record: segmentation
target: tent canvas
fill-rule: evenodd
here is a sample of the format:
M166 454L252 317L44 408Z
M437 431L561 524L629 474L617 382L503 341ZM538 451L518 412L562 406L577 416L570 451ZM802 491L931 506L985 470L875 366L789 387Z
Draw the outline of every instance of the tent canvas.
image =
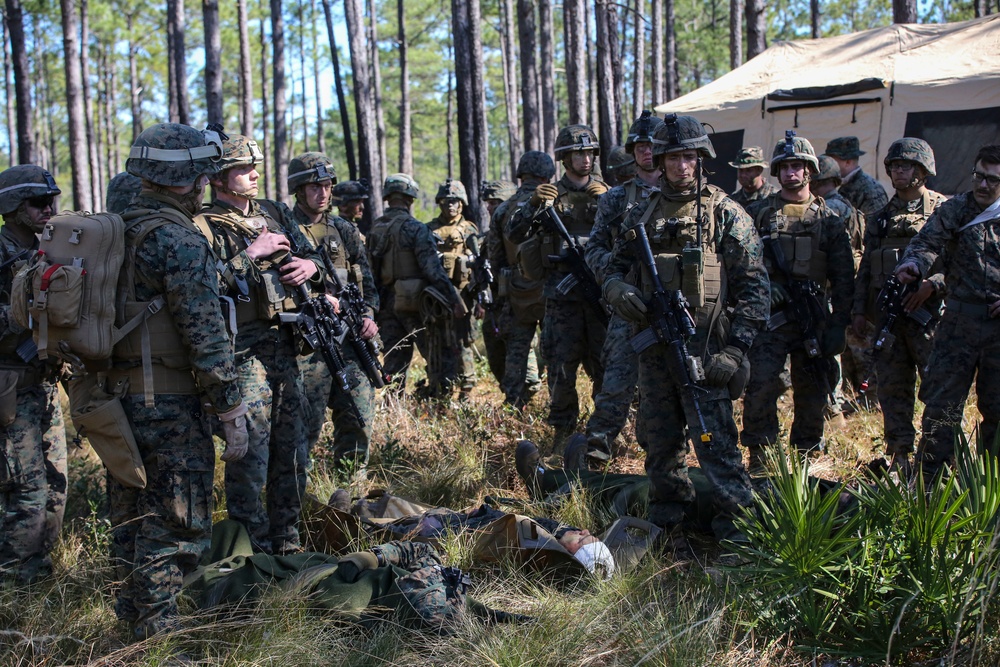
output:
M743 144L763 146L767 156L789 128L809 140L820 154L829 140L841 136L857 136L866 154L859 159L862 168L892 190L881 163L890 144L899 137L914 136L927 140L935 151L938 176L929 182L930 187L950 195L970 189L970 174L976 150L983 145L1000 143L1000 14L952 24L898 24L837 37L776 43L750 61L713 82L656 108L659 113L693 114L706 125L719 157L706 165L713 173L709 180L731 192L736 188L735 170L727 164Z

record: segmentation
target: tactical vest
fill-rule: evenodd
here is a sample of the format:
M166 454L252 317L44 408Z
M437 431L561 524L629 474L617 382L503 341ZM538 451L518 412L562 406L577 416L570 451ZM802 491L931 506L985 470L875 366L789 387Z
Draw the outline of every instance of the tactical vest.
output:
M791 278L797 280L809 280L815 282L824 290L827 282L827 257L825 251L820 250L823 233L823 220L831 213L821 199L815 197L803 204L783 203L778 193L766 198L766 204L756 213L755 226L762 238L768 237L780 244ZM773 282L786 283L788 278L777 264L770 251L765 251L764 262L770 278Z
M725 195L722 191L710 186L705 188L699 198L688 201L671 200L658 193L653 195L640 223L645 225L652 253L663 287L668 291L680 289L689 303L698 331L698 339L705 341L726 299L726 290L721 252L715 245L717 234L715 209ZM640 286L646 300L650 299L654 290L652 276L643 264L640 273ZM698 245L699 234L697 216L699 200L702 208L701 245ZM634 232L625 231L625 238L630 241Z
M27 329L19 334L10 333L0 339L0 356L2 365L7 366L12 364L19 367L27 365L15 354L18 347L32 337L32 329ZM33 253L27 253L17 262L5 269L0 277L0 303L11 304L11 293L13 277ZM5 238L0 244L0 263L5 263L21 254L21 250L11 243L9 247Z
M360 265L350 262L340 230L326 217L322 222L311 224L300 224L300 228L314 246L318 248L325 246L331 262L341 283L345 284L349 283L354 284L363 292L363 279Z
M440 218L430 222L430 227L436 236L438 252L443 266L453 285L460 290L467 286L471 278L470 253L466 244L467 237L476 233L474 226L467 220L461 219L455 224L439 224Z
M874 299L884 284L886 279L892 274L910 240L916 235L933 212L945 198L938 193L928 189L919 200L903 203L904 208L890 211L891 201L874 219L875 234L871 256L870 298Z
M406 222L413 219L409 212L403 209L388 208L384 215L374 222L368 236L375 272L376 282L382 286L390 286L399 280L422 278L423 274L413 249L401 247L401 237L402 229ZM418 222L414 220L414 224L423 224Z
M544 315L544 280L532 280L526 277L521 265L519 251L523 244L514 243L505 234L501 233L507 265L501 269L498 278L498 296L508 299L515 320L521 323L532 323L541 320ZM515 199L509 200L505 214L498 224L501 230L505 229L511 218L522 203L530 197L530 192L520 201Z
M293 291L287 289L281 281L280 264L288 257L288 253L280 253L269 258L253 261L247 276L226 275L236 306L237 325L257 320L270 321L280 313L296 310L298 306ZM212 207L195 217L195 223L212 243L214 249L225 262L241 254L265 229L284 236L285 232L275 218L262 211L259 215L245 216L241 212L223 210L218 207Z
M599 202L585 191L568 190L560 179L556 184L559 194L553 205L569 234L578 238L581 245L585 246L591 233ZM565 242L558 234L543 229L540 233L540 251L542 267L547 271L569 271L568 267L557 261L551 259L562 255L565 250Z

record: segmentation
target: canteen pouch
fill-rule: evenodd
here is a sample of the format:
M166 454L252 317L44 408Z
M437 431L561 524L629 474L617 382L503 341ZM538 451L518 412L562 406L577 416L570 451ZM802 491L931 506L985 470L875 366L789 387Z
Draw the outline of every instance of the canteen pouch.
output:
M126 487L145 488L147 480L146 473L130 423L121 403L119 396L108 393L95 381L85 378L73 381L80 384L69 392L75 398L85 398L81 406L78 401L71 400L71 413L73 422L81 436L86 437L113 477Z
M0 371L0 426L6 427L13 423L16 417L17 407L17 400L16 391L20 375L20 371L4 369Z
M528 280L535 281L545 279L545 267L543 257L542 241L540 233L531 236L517 246L517 263L523 276Z
M797 279L810 279L810 268L812 257L812 240L811 236L794 236L794 257L791 268L792 276Z
M419 312L421 301L421 296L428 284L423 278L410 278L395 281L394 286L395 297L394 310L396 314L405 315L411 315Z
M699 247L689 247L682 250L683 273L682 278L682 292L692 308L699 308L705 305L705 273L704 250Z

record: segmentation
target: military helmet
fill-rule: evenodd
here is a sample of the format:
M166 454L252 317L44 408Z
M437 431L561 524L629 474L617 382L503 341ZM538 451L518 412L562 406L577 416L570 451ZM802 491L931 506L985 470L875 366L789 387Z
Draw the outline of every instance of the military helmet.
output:
M121 172L112 178L107 186L106 199L106 210L110 212L120 214L125 211L134 196L140 192L141 188L141 179L126 172Z
M545 179L549 179L555 175L555 167L553 159L547 154L543 152L535 150L531 150L525 152L518 161L516 177L521 178L526 175L532 176Z
M16 211L23 201L37 197L54 196L61 193L49 171L38 166L25 164L11 167L0 173L0 215L7 215Z
M621 182L635 175L636 171L636 165L634 157L626 151L626 148L622 146L616 146L611 149L608 158L608 171L612 174Z
M817 181L830 180L834 179L841 183L842 179L839 164L831 157L827 155L822 155L818 157L818 173L812 179Z
M927 172L928 176L934 176L936 172L935 160L933 150L927 142L919 138L905 137L892 142L884 159L884 166L888 175L890 163L896 160L905 160L914 162L922 166Z
M480 196L483 201L492 200L492 199L504 201L513 196L516 192L516 186L512 182L504 180L496 180L492 181L486 181L481 184L480 189Z
M343 204L352 201L366 200L370 197L366 183L359 181L347 181L335 184L332 190L332 196L337 204Z
M595 156L600 154L600 149L597 136L589 126L580 124L575 124L564 127L560 130L556 138L554 152L557 158L563 153L578 150L590 150L595 152Z
M219 170L223 171L240 165L255 165L263 162L264 157L257 143L244 135L234 134L224 138L223 143L223 156L218 162Z
M664 120L654 131L652 139L654 156L687 150L696 150L705 158L715 158L716 154L713 146L702 124L694 116L669 114Z
M785 139L776 144L771 160L770 171L771 176L778 176L779 162L793 160L802 160L812 167L813 174L820 172L820 166L811 143L805 138L796 136L794 131L788 130L785 134Z
M656 116L650 110L643 110L639 118L636 119L629 128L629 132L624 147L625 153L632 154L636 143L652 143L655 130L663 124L663 120Z
M413 198L417 198L419 191L419 185L412 177L404 173L396 173L388 176L384 182L383 191L383 199L394 193L402 194Z
M466 208L469 206L467 193L465 187L459 180L449 178L438 187L435 199L435 203L439 203L445 199L452 198L460 200Z
M130 150L126 165L127 173L163 186L185 186L193 184L200 175L213 175L219 171L219 164L224 152L224 134L214 129L198 130L187 125L172 123L160 123L147 128L136 139Z
M291 159L288 169L289 173L287 181L289 190L293 192L303 185L310 183L317 183L329 180L336 185L337 177L332 162L327 156L319 152L308 152Z

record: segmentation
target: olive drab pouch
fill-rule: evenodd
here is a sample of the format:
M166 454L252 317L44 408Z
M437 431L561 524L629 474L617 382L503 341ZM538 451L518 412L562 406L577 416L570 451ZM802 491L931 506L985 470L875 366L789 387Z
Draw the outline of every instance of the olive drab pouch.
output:
M423 278L409 278L395 281L394 286L395 301L394 306L395 313L403 315L412 315L419 312L421 303L421 297L428 284Z
M687 247L682 250L682 292L692 308L701 308L705 303L705 269L704 250L699 247Z
M13 423L16 417L17 407L17 398L16 391L20 374L19 370L9 369L2 369L0 372L0 427L6 427Z
M128 389L127 382L113 388L115 393L110 393L103 387L105 380L100 374L87 374L70 381L68 390L71 406L71 418L80 436L87 439L112 476L125 486L133 488L145 488L147 480L145 468L133 433L132 426L119 399Z
M292 295L281 281L281 275L277 269L269 269L260 272L259 292L261 298L257 300L257 316L263 320L270 320L276 317L279 313L294 310L296 306Z
M525 279L535 281L545 279L546 273L541 234L533 234L517 246L516 258L517 266Z

